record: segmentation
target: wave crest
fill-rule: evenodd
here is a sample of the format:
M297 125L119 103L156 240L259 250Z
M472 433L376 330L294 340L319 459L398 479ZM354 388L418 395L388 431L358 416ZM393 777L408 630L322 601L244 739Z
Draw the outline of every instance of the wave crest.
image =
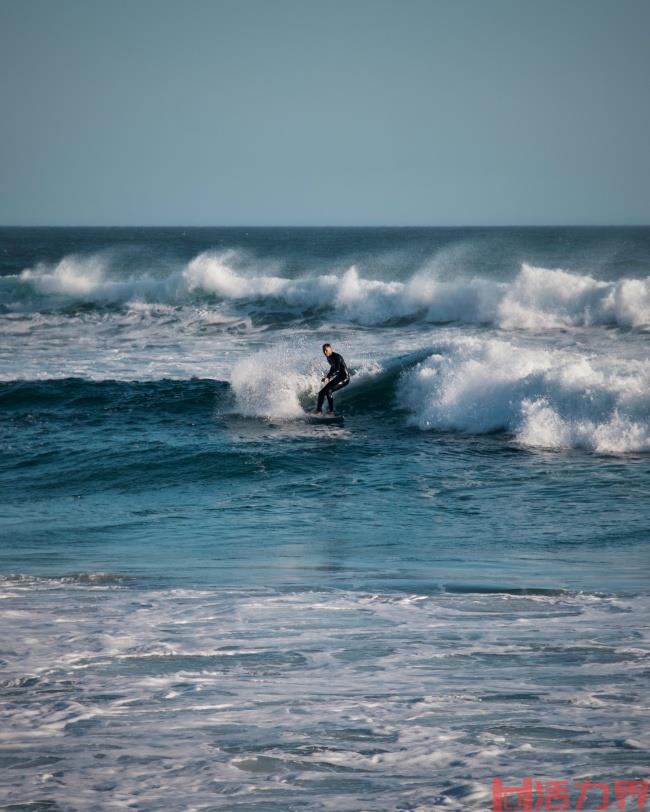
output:
M17 278L18 282L42 296L63 299L64 305L71 301L103 305L108 304L120 304L139 301L159 302L164 303L178 298L182 286L179 274L175 273L163 278L158 278L148 274L124 278L115 278L110 276L110 266L106 258L100 255L85 257L79 257L73 255L64 258L54 266L41 264L32 269L25 269ZM16 277L3 277L2 282L16 280Z
M623 279L616 282L602 282L591 277L574 274L559 269L551 270L524 264L516 279L507 289L498 307L496 322L500 327L538 329L572 326L615 325L627 327L647 327L650 323L650 279Z
M179 304L207 298L239 306L255 304L263 317L265 307L271 319L280 306L296 317L319 311L337 316L341 321L363 325L384 325L404 320L427 323L491 324L504 329L538 330L600 325L642 329L650 327L650 278L606 281L560 269L548 269L524 263L515 279L507 283L479 277L443 280L428 270L417 272L406 281L363 278L354 265L342 272L291 278L272 273L233 250L200 253L187 266L161 277L148 273L127 277L115 273L106 257L66 257L54 266L40 265L21 274L0 279L0 299L8 306L23 303L29 292L45 298L35 307L74 302L101 305L142 302Z

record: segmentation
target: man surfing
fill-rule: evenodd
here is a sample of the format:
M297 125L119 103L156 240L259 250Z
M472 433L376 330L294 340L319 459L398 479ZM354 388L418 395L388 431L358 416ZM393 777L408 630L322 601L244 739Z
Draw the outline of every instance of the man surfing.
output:
M334 412L333 393L338 390L344 387L349 383L350 379L346 364L341 355L335 352L330 343L325 343L322 348L330 366L329 372L320 381L326 385L319 390L316 408L314 414L321 415L324 398L327 398L328 406L328 414L332 415Z

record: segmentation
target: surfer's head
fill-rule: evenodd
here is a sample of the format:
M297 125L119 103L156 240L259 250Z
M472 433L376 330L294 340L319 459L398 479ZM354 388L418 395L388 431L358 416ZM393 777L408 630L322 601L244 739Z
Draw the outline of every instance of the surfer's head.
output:
M324 343L322 349L323 349L323 353L327 356L332 355L333 351L331 344L327 343Z

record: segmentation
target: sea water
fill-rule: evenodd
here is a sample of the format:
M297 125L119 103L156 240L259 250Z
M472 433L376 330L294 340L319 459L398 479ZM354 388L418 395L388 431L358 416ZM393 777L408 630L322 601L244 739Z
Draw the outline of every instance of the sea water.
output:
M519 786L527 778L568 782L574 808L582 781L613 783L648 777L650 397L650 229L4 229L0 229L0 699L0 786L6 809L274 810L421 810L490 808L494 778ZM351 385L335 395L343 426L313 426L300 418L313 403L327 365L320 350L326 340L344 356L352 373Z

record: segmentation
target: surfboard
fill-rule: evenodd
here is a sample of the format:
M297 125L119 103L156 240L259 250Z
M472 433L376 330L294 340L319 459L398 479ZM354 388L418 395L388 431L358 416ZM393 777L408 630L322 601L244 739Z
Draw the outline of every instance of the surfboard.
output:
M305 423L316 425L343 425L344 421L343 416L338 414L330 415L326 413L319 415L307 412L305 412Z

